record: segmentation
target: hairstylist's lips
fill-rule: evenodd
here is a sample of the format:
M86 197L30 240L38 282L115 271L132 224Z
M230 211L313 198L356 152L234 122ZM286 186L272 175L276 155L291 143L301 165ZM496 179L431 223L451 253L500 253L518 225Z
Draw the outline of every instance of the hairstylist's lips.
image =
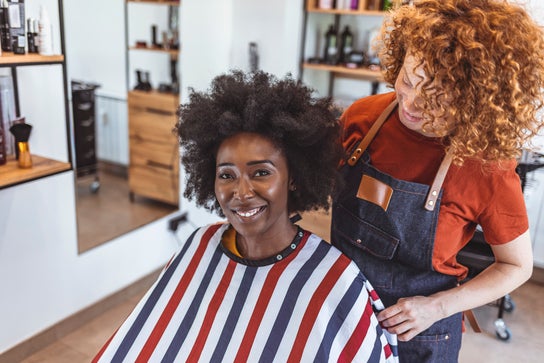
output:
M405 120L412 123L418 123L422 121L423 120L421 116L418 116L410 113L403 108L401 108L401 111Z

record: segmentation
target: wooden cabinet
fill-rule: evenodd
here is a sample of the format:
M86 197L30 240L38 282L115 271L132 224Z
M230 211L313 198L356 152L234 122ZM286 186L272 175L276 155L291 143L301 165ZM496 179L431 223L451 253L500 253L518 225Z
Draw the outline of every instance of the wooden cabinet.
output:
M176 111L179 104L179 94L171 93L177 91L174 79L170 79L171 83L167 83L167 91L158 92L156 79L151 90L132 90L128 92L129 154L129 185L131 201L136 195L177 206L179 205L179 142L173 130L177 121ZM139 67L131 63L131 56L136 57L136 52L146 52L159 64L165 69L171 68L170 75L175 74L176 63L178 58L179 50L164 45L164 37L157 36L157 41L163 42L159 45L149 41L139 42L132 41L127 33L127 82L130 78L130 74ZM178 11L180 1L158 0L127 0L127 31L131 20L128 9L128 5L144 4L145 7L166 6L170 17L173 11ZM135 83L129 81L128 90L135 88ZM164 19L164 23L172 23L173 19Z
M130 152L129 175L129 186L132 199L135 194L174 205L178 205L179 193L179 159L178 154L179 144L176 136L173 131L176 121L176 111L178 104L178 96L165 94L156 92L132 91L128 95L129 121L129 146Z
M299 73L302 80L304 70L312 70L326 73L328 77L328 96L333 96L335 79L339 77L346 78L357 79L372 82L373 88L372 93L376 92L379 82L383 82L383 77L380 71L375 69L371 69L365 66L353 67L347 67L344 65L332 65L321 63L309 62L310 57L307 53L309 46L307 43L309 34L316 31L309 22L311 16L331 17L330 21L338 32L341 32L342 19L349 16L382 18L384 12L379 9L380 0L359 0L356 9L340 9L336 8L328 9L323 9L319 8L319 0L305 0L305 6L303 24L303 31L301 51L301 57ZM324 34L320 34L319 37L324 37Z

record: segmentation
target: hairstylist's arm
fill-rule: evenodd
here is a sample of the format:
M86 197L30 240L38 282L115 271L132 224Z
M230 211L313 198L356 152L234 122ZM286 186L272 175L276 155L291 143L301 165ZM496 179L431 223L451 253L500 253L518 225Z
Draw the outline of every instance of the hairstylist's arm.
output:
M397 334L400 341L407 341L429 327L435 322L456 313L471 309L486 304L507 294L529 279L532 273L533 263L532 249L529 231L527 231L513 240L505 244L491 246L495 257L495 262L471 280L455 288L437 293L428 297L418 296L399 299L397 303L380 312L378 319L389 332Z

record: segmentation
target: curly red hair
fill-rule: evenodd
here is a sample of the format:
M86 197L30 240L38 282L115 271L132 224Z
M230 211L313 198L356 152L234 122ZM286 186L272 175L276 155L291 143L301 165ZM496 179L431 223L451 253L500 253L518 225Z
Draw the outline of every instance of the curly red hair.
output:
M411 5L402 6L390 13L384 22L379 46L385 81L393 85L403 64L407 51L414 55L420 62L428 78L421 86L424 114L432 120L430 109L456 121L454 129L445 139L457 162L462 163L465 158L477 157L487 162L516 158L530 139L544 126L536 115L543 106L544 72L544 49L543 30L534 22L523 8L501 0L417 0ZM447 133L431 121L426 125L439 134Z

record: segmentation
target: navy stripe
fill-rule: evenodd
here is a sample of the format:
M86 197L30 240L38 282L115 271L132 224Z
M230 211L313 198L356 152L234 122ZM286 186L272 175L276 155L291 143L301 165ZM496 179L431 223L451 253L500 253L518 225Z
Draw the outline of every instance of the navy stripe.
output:
M317 351L314 361L319 362L329 361L330 353L333 341L361 293L361 291L365 288L358 277L352 283L341 300L334 312L328 324L323 336L323 339Z
M140 333L144 324L147 320L164 290L164 289L169 282L173 274L180 262L182 260L193 241L194 237L198 230L195 230L189 237L178 255L167 268L155 287L128 331L112 359L112 362L119 362L124 360L137 337Z
M382 352L384 352L382 344L380 337L384 334L379 324L377 324L376 327L376 336L377 336L375 340L373 349L370 356L368 360L368 362L378 362L380 359Z
M291 283L273 326L260 357L259 362L268 362L273 361L292 314L298 298L303 287L311 275L319 264L324 258L332 246L322 241L312 255L299 271Z
M191 327L198 312L207 289L218 265L221 258L224 255L221 248L217 247L210 261L207 269L192 301L184 316L184 317L165 354L161 362L165 363L174 361L183 343L186 338Z
M213 362L221 362L223 359L233 334L248 296L252 284L258 268L256 267L247 267L228 316L222 332L210 361Z

